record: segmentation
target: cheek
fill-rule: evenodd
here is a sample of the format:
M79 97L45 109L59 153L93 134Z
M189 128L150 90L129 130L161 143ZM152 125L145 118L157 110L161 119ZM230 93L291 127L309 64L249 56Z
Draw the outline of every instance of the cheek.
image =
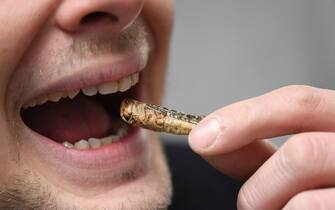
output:
M11 124L13 121L12 114L7 111L12 110L11 106L15 98L11 97L8 91L8 88L13 81L12 76L22 57L31 44L32 41L44 23L52 13L53 9L57 4L58 0L31 0L27 1L17 0L1 0L0 5L0 28L2 29L0 35L0 96L0 171L1 169L0 178L1 182L6 178L12 169L17 168L17 164L19 159L19 154L17 146L16 135L17 130L11 128Z
M22 165L20 165L21 159L20 153L19 150L20 150L19 145L17 139L15 139L16 134L13 133L9 128L9 126L2 124L0 130L1 128L0 141L0 172L1 170L0 177L0 187L7 183L9 179L13 178L12 177L12 174L23 170ZM2 121L3 123L3 119L0 119Z
M154 49L151 55L150 65L148 65L148 69L143 76L142 82L146 85L146 92L148 96L148 102L158 104L162 103L162 97L164 82L165 71L167 62L171 34L173 25L174 15L174 2L171 0L147 0L145 3L142 14L153 36L154 45Z
M143 15L151 29L153 34L155 37L157 44L163 44L169 42L170 36L172 29L174 18L174 1L170 0L147 0L145 3L143 10Z
M52 0L46 0L42 1L38 0L23 1L15 0L2 0L0 6L0 27L7 29L1 31L0 38L0 63L2 71L0 72L1 76L0 78L1 90L4 90L5 86L10 78L10 75L14 70L20 59L24 54L25 50L29 47L33 39L52 12L58 1Z
M8 90L11 83L15 83L12 77L19 63L26 52L26 51L30 46L34 38L39 32L45 22L52 13L53 9L57 4L58 0L42 0L44 1L36 0L25 1L15 0L2 0L0 4L0 28L4 28L7 30L2 30L0 34L0 64L1 68L0 73L0 133L6 136L8 129L8 123L14 120L7 116L9 115L8 110L11 110L11 106L17 98L14 98ZM4 141L4 138L9 138L7 137L0 136L0 142Z

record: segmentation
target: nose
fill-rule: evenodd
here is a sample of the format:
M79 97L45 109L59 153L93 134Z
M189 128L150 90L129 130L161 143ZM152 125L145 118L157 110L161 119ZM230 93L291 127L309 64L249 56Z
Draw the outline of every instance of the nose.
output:
M58 26L63 30L69 32L76 32L86 28L90 28L94 29L96 27L100 24L107 24L114 29L112 31L121 31L133 22L136 18L140 12L144 4L144 0L64 0L57 11L55 19Z

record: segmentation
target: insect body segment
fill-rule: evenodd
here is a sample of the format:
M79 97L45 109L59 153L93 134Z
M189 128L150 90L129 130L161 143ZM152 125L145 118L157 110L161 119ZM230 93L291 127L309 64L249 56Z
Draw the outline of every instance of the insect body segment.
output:
M138 126L152 130L162 132L170 133L178 135L188 135L191 130L205 117L202 116L193 115L173 110L155 105L143 103L132 99L124 99L121 104L120 111L121 118L126 122L132 125Z

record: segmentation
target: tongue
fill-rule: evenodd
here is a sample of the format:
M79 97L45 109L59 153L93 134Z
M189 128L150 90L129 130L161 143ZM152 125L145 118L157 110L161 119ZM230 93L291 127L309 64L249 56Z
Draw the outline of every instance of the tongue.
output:
M79 95L74 100L63 99L56 103L50 103L23 111L23 119L28 126L35 131L58 142L62 142L66 141L73 143L81 139L87 139L91 137L95 137L100 138L108 135L110 131L111 125L110 117L102 105L99 104L90 98Z

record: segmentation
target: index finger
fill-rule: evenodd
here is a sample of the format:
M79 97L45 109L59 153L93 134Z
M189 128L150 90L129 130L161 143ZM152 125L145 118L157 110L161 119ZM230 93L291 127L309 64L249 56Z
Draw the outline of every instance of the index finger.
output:
M203 156L224 154L236 150L245 146L256 140L309 131L335 131L335 92L331 90L320 89L306 86L288 86L258 97L240 102L221 109L211 114L206 118L190 133L189 140L190 145L194 151Z

